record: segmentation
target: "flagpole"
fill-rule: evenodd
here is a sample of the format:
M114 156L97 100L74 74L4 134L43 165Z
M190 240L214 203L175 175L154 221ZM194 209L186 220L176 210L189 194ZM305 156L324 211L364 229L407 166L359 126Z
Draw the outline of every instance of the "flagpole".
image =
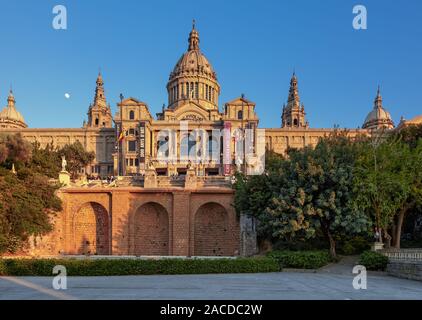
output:
M124 98L122 93L121 95L120 93L120 124L119 143L119 158L120 162L119 167L119 175L124 176L124 167L123 160L124 162L123 156L124 154L123 149L123 145L121 137L123 133L123 126L122 107L122 102Z

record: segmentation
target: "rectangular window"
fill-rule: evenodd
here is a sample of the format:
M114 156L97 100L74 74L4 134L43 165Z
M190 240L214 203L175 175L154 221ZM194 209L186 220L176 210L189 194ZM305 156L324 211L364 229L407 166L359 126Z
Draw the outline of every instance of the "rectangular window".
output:
M139 165L139 159L135 159L135 166L138 167Z
M128 151L131 152L135 152L136 150L136 141L128 141Z

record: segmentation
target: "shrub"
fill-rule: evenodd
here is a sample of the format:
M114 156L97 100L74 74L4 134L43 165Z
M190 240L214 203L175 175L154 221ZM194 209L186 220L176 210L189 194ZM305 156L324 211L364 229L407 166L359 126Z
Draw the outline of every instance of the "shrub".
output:
M266 256L277 260L280 265L280 268L288 268L311 269L317 269L322 267L326 265L333 260L331 258L328 251L273 251L269 253Z
M361 254L359 261L360 264L364 266L369 270L373 270L375 271L379 270L383 271L386 269L388 262L388 257L387 257L380 253L372 251L365 251L365 252Z
M365 251L370 249L370 241L369 241L365 238L361 236L356 236L343 242L340 247L340 252L346 255L351 255L360 254Z
M0 274L14 276L52 276L53 267L57 265L62 265L66 267L68 276L103 276L136 275L171 274L200 274L223 273L246 273L269 272L276 272L280 271L279 264L273 258L259 258L216 259L172 259L152 260L130 259L85 259L83 260L75 259L6 259L0 260Z

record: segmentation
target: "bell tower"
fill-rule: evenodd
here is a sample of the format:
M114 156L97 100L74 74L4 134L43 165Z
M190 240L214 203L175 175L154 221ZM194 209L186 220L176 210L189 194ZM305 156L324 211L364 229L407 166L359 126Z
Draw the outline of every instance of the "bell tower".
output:
M298 81L295 73L294 72L290 82L290 86L288 100L287 105L283 105L282 118L282 128L308 128L309 124L306 120L306 115L304 105L300 103L300 99L298 91Z
M94 101L89 107L88 114L88 120L87 127L111 128L113 126L112 121L112 117L110 105L107 104L104 92L104 84L101 73L99 73L96 81L96 85Z

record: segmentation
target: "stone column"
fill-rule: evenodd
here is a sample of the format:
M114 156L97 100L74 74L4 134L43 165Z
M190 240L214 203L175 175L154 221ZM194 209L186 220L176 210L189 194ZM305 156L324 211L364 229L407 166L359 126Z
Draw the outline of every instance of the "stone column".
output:
M173 221L172 226L173 230L172 234L173 236L173 240L172 242L173 246L172 251L174 256L189 256L192 254L189 249L190 239L190 192L184 191L179 192L173 192Z
M256 220L252 217L245 214L241 214L240 219L240 256L252 256L258 253L257 243Z
M155 169L146 169L145 172L144 184L144 188L157 188L157 175Z

